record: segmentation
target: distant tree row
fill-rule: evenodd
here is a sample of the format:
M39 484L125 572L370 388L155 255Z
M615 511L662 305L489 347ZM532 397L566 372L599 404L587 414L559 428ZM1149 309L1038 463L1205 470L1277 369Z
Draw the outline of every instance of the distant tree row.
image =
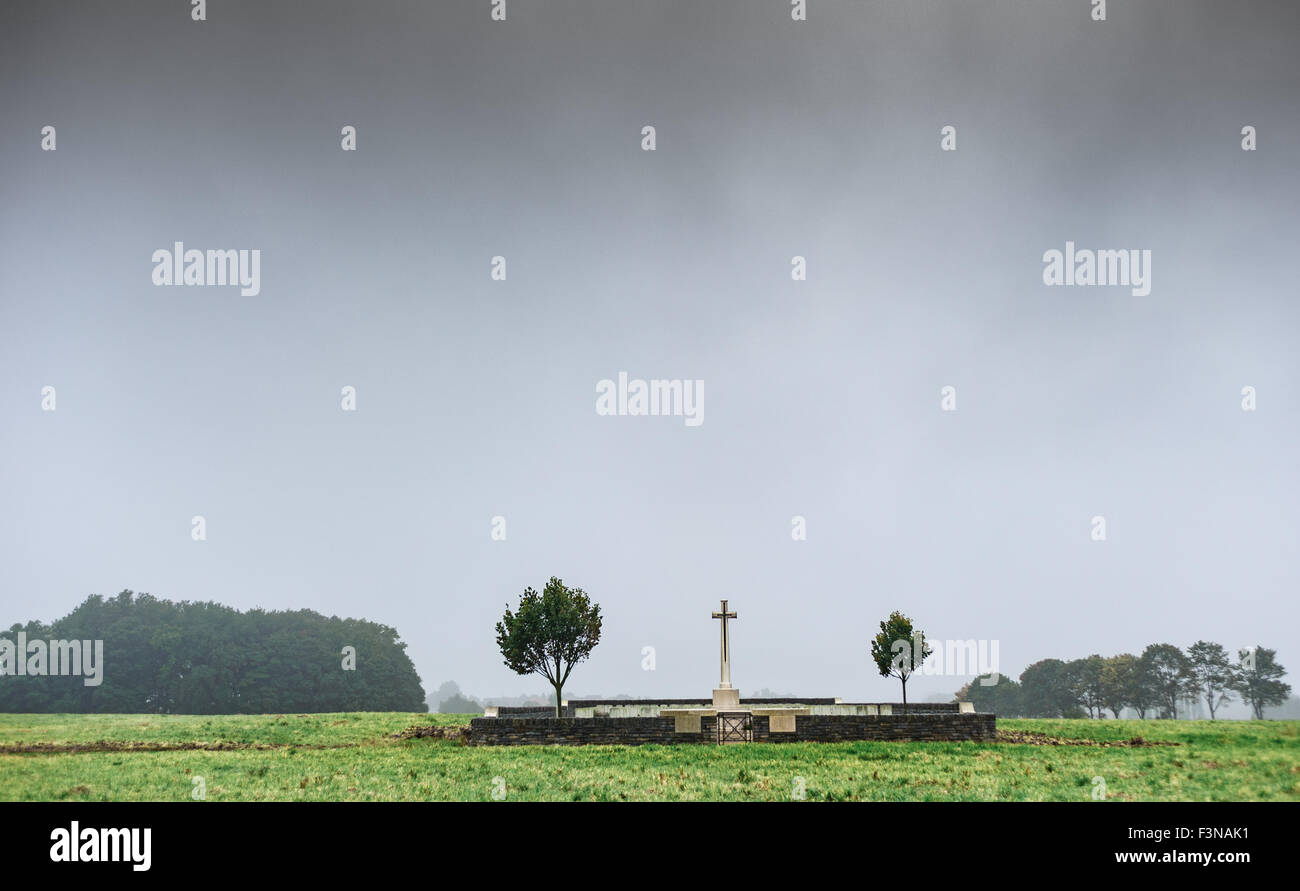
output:
M11 665L0 678L0 712L71 712L208 714L358 711L425 711L424 690L396 629L366 620L323 616L310 610L241 612L218 603L175 602L126 591L110 599L94 594L65 617L47 625L34 621L0 633L16 647L18 632L25 632L29 640L103 640L103 683L86 687L81 676L13 676ZM345 647L353 648L350 670Z
M443 683L431 693L428 702L431 711L447 714L483 714L484 710L483 704L475 697L463 693L458 684L454 680Z
M1286 671L1276 660L1276 651L1260 647L1239 650L1234 661L1222 645L1202 640L1193 644L1186 652L1168 643L1149 645L1139 657L1127 653L1109 657L1094 655L1071 661L1046 659L1028 666L1017 680L985 674L958 691L957 700L973 702L977 709L1009 717L1105 718L1108 711L1117 719L1125 708L1132 709L1139 718L1178 718L1180 705L1203 701L1212 721L1219 709L1236 697L1250 708L1254 718L1263 719L1265 708L1285 704L1292 688L1281 680Z

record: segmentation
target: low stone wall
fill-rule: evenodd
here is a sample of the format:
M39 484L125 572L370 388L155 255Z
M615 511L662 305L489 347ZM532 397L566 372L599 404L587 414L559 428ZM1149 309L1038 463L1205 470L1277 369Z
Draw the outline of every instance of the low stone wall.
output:
M652 717L606 718L505 717L472 719L468 741L472 745L618 745L715 743L717 731L717 717L705 715L698 717L698 730L693 720ZM878 715L801 715L776 718L778 730L772 730L773 717L755 714L750 721L753 742L835 742L869 740L884 741L992 741L996 736L995 715L951 712Z
M495 709L497 715L504 716L555 717L555 706L551 705L507 706L490 706L489 708ZM574 710L572 705L563 705L561 709L562 714L569 717L574 717Z
M472 745L638 745L650 743L671 744L710 741L717 731L713 718L702 720L700 732L678 734L675 719L653 717L611 718L499 717L472 719L468 743ZM704 726L707 721L711 735L705 736Z
M837 703L830 705L810 705L810 712L814 715L834 715L839 716L904 714L904 706L899 703ZM954 714L962 711L962 703L932 703L908 704L905 708L906 714ZM967 711L974 711L973 707L966 703Z
M961 702L949 702L936 703L930 702L910 703L906 704L906 712L919 714L932 713L959 713ZM895 714L901 713L905 707L900 703L840 703L841 707L865 707L878 709L882 706L886 706Z
M584 718L601 717L625 718L642 717L658 717L662 710L688 708L709 708L712 704L712 699L695 699L591 700L572 700L565 702L561 710L563 716ZM841 703L832 698L766 698L741 701L743 709L754 709L792 707L808 707L813 715L884 715L901 713L903 706L899 703ZM554 705L530 705L526 706L488 706L485 717L554 717ZM911 703L906 708L908 713L924 714L937 713L957 713L962 703L950 702L946 703Z
M657 699L590 699L568 700L567 705L577 708L583 708L601 706L655 706L663 708L694 707L711 706L712 698L659 698ZM746 707L752 704L779 705L828 705L837 703L835 698L781 697L764 698L750 697L744 700Z
M996 739L996 719L994 714L984 713L932 712L870 716L813 714L796 718L793 732L773 732L768 735L769 742L832 742L865 740L888 741L992 741ZM767 720L756 716L753 721Z

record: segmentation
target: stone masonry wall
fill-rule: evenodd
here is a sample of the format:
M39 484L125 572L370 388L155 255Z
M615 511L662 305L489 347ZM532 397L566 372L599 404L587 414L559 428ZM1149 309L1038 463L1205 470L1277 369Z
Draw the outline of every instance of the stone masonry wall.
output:
M712 704L711 699L644 699L640 700L572 700L562 707L562 714L567 717L575 717L575 709L609 706L615 708L624 708L645 705L667 708L706 707ZM883 705L890 707L896 714L903 708L899 703L836 703L834 699L798 698L764 698L745 701L742 707L749 708L780 706L804 706L851 710L857 706L878 709ZM554 717L554 705L530 705L526 706L496 706L499 717ZM907 706L908 712L923 713L957 713L960 704L953 703L914 703Z
M830 742L864 740L892 741L993 741L996 737L996 715L988 713L912 713L875 716L831 715L798 716L794 733L771 733L769 742Z
M529 706L503 706L497 707L499 716L513 716L554 717L555 705L531 705ZM571 705L562 706L561 710L564 716L573 717L575 708Z
M704 724L714 719L702 720L700 733L676 733L674 718L641 718L500 717L471 719L470 745L638 745L650 743L671 744L711 741L713 735L705 736ZM714 725L710 722L709 731L715 732Z
M618 745L712 743L716 740L716 717L700 716L700 730L678 733L675 718L603 718L505 717L472 719L469 740L470 745ZM796 718L794 732L771 732L769 716L758 715L751 718L752 739L756 742L833 742L866 740L889 741L990 741L996 738L995 716L991 714L928 713L901 715L801 715Z
M577 699L568 701L570 706L575 707L658 705L676 707L706 707L712 705L712 698L670 698L651 699ZM781 697L763 697L751 696L744 699L747 705L760 703L766 705L830 705L837 701L833 698Z

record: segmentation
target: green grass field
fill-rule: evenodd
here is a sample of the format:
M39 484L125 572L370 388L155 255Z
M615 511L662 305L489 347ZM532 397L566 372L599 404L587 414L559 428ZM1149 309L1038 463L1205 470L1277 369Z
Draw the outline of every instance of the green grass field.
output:
M494 791L508 800L791 800L802 787L806 800L1093 800L1094 777L1104 778L1107 800L1300 800L1300 721L1234 722L999 720L1003 737L1034 742L769 744L614 747L471 747L441 739L397 739L393 735L413 725L465 723L470 716L387 713L344 713L309 715L215 716L87 715L0 715L0 800L191 800L201 781L206 800L492 800ZM1154 745L1123 745L1135 735Z

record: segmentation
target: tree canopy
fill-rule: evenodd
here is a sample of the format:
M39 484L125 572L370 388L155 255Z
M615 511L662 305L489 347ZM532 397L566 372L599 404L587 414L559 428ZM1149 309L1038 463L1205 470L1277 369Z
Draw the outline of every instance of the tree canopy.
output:
M1285 704L1292 688L1281 680L1286 670L1276 662L1276 651L1261 647L1241 649L1235 664L1222 645L1198 639L1185 653L1172 644L1151 644L1140 656L1124 653L1109 657L1095 655L1067 662L1056 659L1039 660L1022 671L1019 682L997 675L982 675L958 690L956 699L973 703L978 710L1009 717L1104 717L1107 710L1117 719L1125 708L1132 708L1141 720L1149 717L1172 718L1193 713L1198 701L1205 703L1212 721L1235 692L1257 718L1263 718L1265 708Z
M104 648L103 680L99 686L86 686L81 676L0 677L0 711L210 714L360 711L427 711L422 684L395 628L362 619L326 617L310 610L242 612L214 602L171 601L125 590L113 598L93 595L66 616L48 625L36 621L14 625L0 636L16 641L16 632L25 631L29 640L103 640ZM355 648L355 670L344 670L344 647Z
M1239 650L1240 667L1232 678L1232 687L1250 707L1255 718L1262 718L1264 707L1280 705L1285 702L1291 691L1291 686L1280 680L1285 674L1283 667L1276 662L1276 651L1257 646Z
M508 606L502 620L496 624L497 642L508 668L521 675L536 674L545 677L555 690L555 715L560 716L562 707L562 689L574 666L587 658L600 640L602 621L599 604L593 603L581 588L565 586L561 579L552 576L540 594L530 587L523 592L518 609L512 612Z
M921 630L913 626L912 620L898 611L893 611L886 620L880 623L880 631L871 642L871 656L881 676L898 678L901 682L904 713L907 705L906 690L907 680L933 653Z

